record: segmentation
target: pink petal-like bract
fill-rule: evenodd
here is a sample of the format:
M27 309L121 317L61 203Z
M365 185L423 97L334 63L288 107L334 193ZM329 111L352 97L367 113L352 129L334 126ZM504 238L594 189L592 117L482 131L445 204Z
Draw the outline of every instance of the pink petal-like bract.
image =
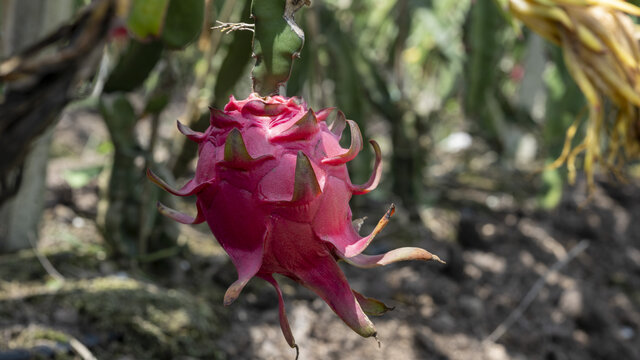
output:
M257 276L271 283L277 290L281 328L289 345L297 348L287 319L282 295L273 274L277 273L288 277L317 293L346 324L363 337L375 336L377 331L367 315L379 315L391 309L379 301L363 296L351 289L337 262L342 259L353 265L368 268L403 260L440 260L421 248L401 248L379 255L369 256L361 253L384 227L395 210L392 205L369 236L361 237L353 225L349 202L353 194L364 194L377 187L381 172L381 153L377 142L371 141L376 157L373 173L364 185L351 184L346 165L363 147L362 136L356 122L346 120L340 111L330 125L325 122L333 108L313 112L301 99L276 96L264 98L252 93L246 100L237 101L232 96L224 111L211 109L211 126L203 133L198 133L179 123L179 130L191 140L199 143L199 156L195 176L181 189L174 189L151 172L147 172L151 180L176 196L197 196L197 214L194 218L158 204L162 213L180 222L189 224L206 221L220 244L229 255L237 270L238 278L228 289L223 302L227 306L235 300L250 279ZM351 135L351 146L346 150L339 145L340 134L348 125Z

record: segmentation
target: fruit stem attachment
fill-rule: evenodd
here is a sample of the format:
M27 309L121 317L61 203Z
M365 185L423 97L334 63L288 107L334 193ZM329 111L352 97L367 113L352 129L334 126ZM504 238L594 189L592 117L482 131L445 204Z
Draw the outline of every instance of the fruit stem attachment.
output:
M251 12L254 21L253 56L256 60L252 73L253 91L263 96L276 95L285 95L280 93L290 76L294 59L299 56L304 43L304 33L294 20L294 15L302 6L310 4L310 0L253 0Z

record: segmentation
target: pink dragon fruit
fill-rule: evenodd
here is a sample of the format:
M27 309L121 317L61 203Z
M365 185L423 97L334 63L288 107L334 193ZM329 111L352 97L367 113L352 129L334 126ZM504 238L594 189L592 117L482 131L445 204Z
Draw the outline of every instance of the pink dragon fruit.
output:
M402 260L439 260L436 256L420 248L400 248L381 255L369 256L361 253L387 223L394 210L393 204L369 236L361 237L352 224L352 214L348 204L352 194L365 194L377 187L381 174L381 154L377 142L371 141L376 157L373 174L364 185L352 185L345 164L354 158L362 148L362 136L356 123L346 119L341 111L329 126L325 120L334 109L330 108L315 112L299 99L276 96L263 98L253 94L240 102L232 98L223 111L211 109L211 126L203 133L195 132L178 122L179 131L199 144L199 158L194 178L180 190L174 189L148 169L148 175L151 180L174 195L183 196L196 195L197 214L195 218L158 204L161 213L185 224L195 224L206 221L220 244L229 255L238 272L238 279L226 291L223 304L230 305L252 277L257 276L273 284L278 295L280 324L288 344L297 349L286 315L281 291L272 274L277 273L289 277L317 293L347 325L363 337L376 336L375 327L365 314L380 315L390 309L381 302L364 296L351 289L336 261L343 260L358 267L371 268ZM351 147L345 151L339 144L340 135L348 123L351 133Z

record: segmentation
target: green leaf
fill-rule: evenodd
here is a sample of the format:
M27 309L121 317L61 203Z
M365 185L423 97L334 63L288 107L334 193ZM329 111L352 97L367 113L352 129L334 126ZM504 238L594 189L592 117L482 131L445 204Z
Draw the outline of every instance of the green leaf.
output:
M204 18L204 0L170 0L168 10L166 17L164 29L162 32L162 41L170 48L182 48L192 42L197 38L201 31Z
M162 42L141 43L135 40L131 40L128 47L121 56L116 66L109 76L103 91L107 93L117 91L129 91L133 90L142 84L145 80L160 58L163 48Z
M132 34L139 39L156 38L161 34L162 28L169 3L169 0L133 0L127 21L127 27Z
M88 184L100 174L103 168L102 166L94 166L90 167L77 169L72 169L64 171L63 178L71 188L76 189L84 187Z

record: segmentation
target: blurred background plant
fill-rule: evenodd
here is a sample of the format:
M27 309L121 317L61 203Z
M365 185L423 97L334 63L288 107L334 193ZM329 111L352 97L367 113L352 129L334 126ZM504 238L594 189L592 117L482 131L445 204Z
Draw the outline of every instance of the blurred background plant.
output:
M540 35L561 48L567 69L586 98L588 106L588 116L585 126L585 134L576 146L572 145L573 138L582 121L580 115L567 131L566 141L562 154L550 167L558 167L567 162L570 183L575 182L576 174L575 161L578 154L584 154L584 168L591 192L594 188L594 169L597 164L617 175L627 161L633 161L639 156L640 124L638 117L638 108L640 101L638 94L638 75L640 52L637 42L636 26L628 15L640 15L640 8L623 1L564 1L548 2L511 0L509 4L509 11ZM610 119L611 113L615 113L615 119Z
M558 51L531 34L517 32L500 13L504 8L489 0L471 6L471 1L364 1L354 5L348 1L325 1L303 10L298 21L305 32L307 45L295 65L287 89L287 96L300 96L316 108L336 106L357 122L369 137L379 137L388 160L386 188L374 195L378 199L394 197L415 218L429 200L428 185L437 178L425 176L435 150L457 152L481 141L503 166L534 171L542 168L541 159L556 159L561 149L566 130L585 103L559 57ZM250 1L156 1L134 1L127 18L115 21L95 75L80 85L85 93L75 93L70 108L100 112L109 133L113 165L73 172L71 185L81 187L104 170L112 172L97 219L114 253L134 258L163 250L152 257L175 254L170 238L176 239L176 229L161 221L153 208L159 194L140 177L141 171L153 163L163 163L166 175L184 178L191 170L196 148L191 144L158 129L169 126L176 118L200 131L208 126L208 106L223 107L231 93L242 99L250 90L249 79L252 31L236 30L227 35L211 29L215 22L249 22ZM373 157L368 148L350 169L355 182L366 180ZM556 184L541 194L547 207L555 206L562 183L545 171L544 182ZM182 114L169 113L166 108L182 102ZM86 3L79 1L67 4L70 11Z
M140 271L137 282L161 273L178 282L204 270L204 278L224 277L221 263L206 256L220 253L209 236L174 224L158 214L154 206L161 194L143 175L149 166L177 185L192 175L196 148L175 130L175 119L201 132L209 125L209 107L222 108L231 94L243 99L251 92L251 31L239 30L226 34L213 29L217 21L250 23L250 0L99 0L58 0L53 8L49 0L5 0L0 8L0 80L0 146L8 148L9 140L32 145L0 161L0 250L8 255L0 260L14 265L15 258L35 266L31 255L47 250L59 267L67 254L85 254L71 263L86 276ZM295 16L306 37L300 58L295 61L285 95L300 96L315 109L334 106L358 123L365 137L378 140L385 158L383 181L377 192L353 199L355 217L393 201L399 208L397 221L408 229L419 223L418 234L451 239L448 273L454 277L463 272L460 249L480 236L475 224L478 211L551 211L566 198L565 168L544 169L562 154L567 130L576 119L585 117L587 103L564 61L562 50L512 20L503 0L323 0L301 10ZM200 331L213 336L219 328L208 329L194 319L202 316L215 322L219 314L198 313L198 304L177 329L160 329L166 318L153 323L133 323L121 316L118 324L164 344L158 351L164 355L177 351L203 355L208 344L172 340L176 332ZM88 43L77 42L79 31L100 26L82 19L100 4L108 4L109 22ZM17 53L60 61L35 72L24 71L17 80L11 61ZM353 183L363 183L369 176L374 154L367 147L349 167ZM219 297L218 290L204 290L194 285L171 299L191 304ZM28 116L7 111L23 100L38 125L12 134L12 123ZM157 289L127 280L122 285L144 299L156 297ZM66 285L46 285L71 293L91 286L67 279ZM64 70L73 70L59 89L44 87ZM43 42L36 42L65 23L74 23L62 35ZM637 181L638 167L619 168L626 180ZM576 126L575 145L590 131L587 125ZM469 205L479 192L505 195L482 197L481 206ZM436 209L444 203L455 209L441 217ZM76 49L75 57L55 58L65 49ZM409 237L410 230L397 230L394 237ZM164 304L162 309L180 308L179 304ZM59 222L67 222L68 230L59 230ZM105 317L98 318L101 325L111 326ZM57 299L44 286L39 291ZM13 279L8 270L0 279ZM179 208L193 208L186 204L172 204ZM6 305L7 313L19 304ZM36 248L35 253L15 251Z

